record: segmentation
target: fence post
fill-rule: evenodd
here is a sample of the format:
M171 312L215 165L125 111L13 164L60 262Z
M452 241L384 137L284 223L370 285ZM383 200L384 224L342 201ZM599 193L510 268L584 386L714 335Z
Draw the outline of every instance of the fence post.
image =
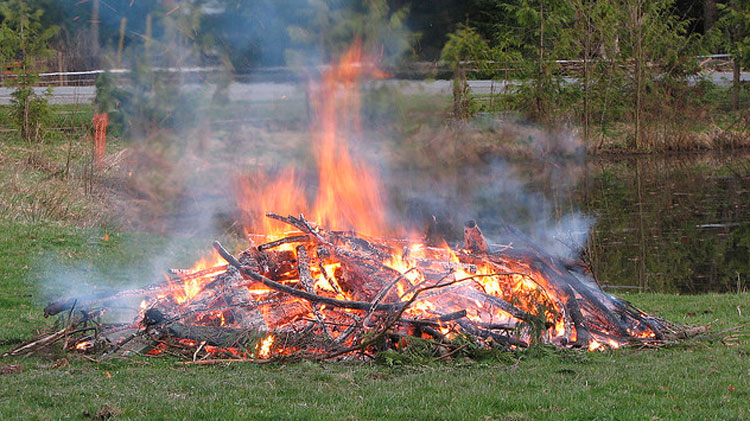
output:
M62 52L58 51L57 53L58 75L59 73L58 80L59 86L64 86L63 61L63 57Z
M94 128L94 152L93 157L94 163L94 167L101 167L101 162L104 156L106 143L106 133L108 122L108 113L96 113L93 118Z

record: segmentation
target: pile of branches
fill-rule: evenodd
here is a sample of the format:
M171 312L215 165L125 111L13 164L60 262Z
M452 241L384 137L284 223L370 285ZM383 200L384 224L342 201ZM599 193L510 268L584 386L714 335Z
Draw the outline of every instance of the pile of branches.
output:
M145 287L85 297L67 297L48 303L44 316L58 315L58 329L15 347L5 355L27 355L56 345L101 358L118 354L178 355L200 365L232 360L263 361L278 359L334 359L371 357L384 350L398 349L416 341L428 344L436 356L447 357L468 345L514 351L539 342L567 348L602 349L633 345L657 346L685 334L685 329L645 313L617 297L606 293L584 267L546 254L515 229L505 227L514 242L502 247L489 245L473 220L464 227L464 245L453 248L411 244L405 241L367 238L351 232L325 230L302 217L266 214L294 229L287 237L245 250L235 256L216 241L214 247L227 263L196 272L170 270L171 278ZM104 322L115 309L141 301L136 321ZM188 298L184 294L187 285L198 281L199 289Z

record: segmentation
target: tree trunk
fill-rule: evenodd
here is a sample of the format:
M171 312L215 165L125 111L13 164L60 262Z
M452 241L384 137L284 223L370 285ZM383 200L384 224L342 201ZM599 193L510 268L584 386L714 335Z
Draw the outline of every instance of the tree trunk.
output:
M90 61L93 66L98 66L99 42L99 0L92 0L91 19L90 21L91 25L91 30Z
M588 68L591 45L590 38L591 33L589 12L587 8L587 3L584 1L584 9L583 13L585 22L584 27L585 32L584 37L583 71L583 133L584 143L587 147L590 135L589 100L589 81Z
M642 30L642 1L638 0L633 11L633 23L635 30L635 70L635 79L636 89L635 108L634 112L635 122L633 142L631 146L635 149L641 148L642 116L643 67Z
M716 21L717 17L717 13L716 0L704 0L703 5L703 26L704 34L708 32L713 26Z
M453 106L454 118L458 120L464 120L468 118L470 113L469 111L468 86L466 74L465 70L459 61L454 70L453 93Z
M544 1L540 1L540 10L539 14L540 18L540 27L539 50L539 73L536 85L536 102L538 117L543 120L544 112L544 106L542 98L543 92L544 64Z
M123 17L121 20L120 29L120 33L118 43L117 56L116 61L117 59L117 66L119 69L122 65L122 54L124 46L124 40L127 21L127 18Z
M740 94L740 64L739 59L735 57L733 61L733 94L732 109L735 111L739 110Z
M144 46L146 59L150 61L150 50L152 42L152 16L150 13L146 15L146 30Z
M455 119L459 119L461 114L461 91L462 91L460 87L461 83L460 78L460 63L457 63L454 69L453 82L453 114Z

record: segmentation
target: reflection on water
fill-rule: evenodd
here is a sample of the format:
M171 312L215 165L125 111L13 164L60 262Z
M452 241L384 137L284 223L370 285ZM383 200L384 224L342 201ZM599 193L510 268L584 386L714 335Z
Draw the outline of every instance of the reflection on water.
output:
M600 159L589 164L585 183L579 187L579 201L585 210L596 214L597 222L592 231L588 248L596 273L601 281L617 285L630 285L657 291L692 293L711 291L735 291L746 288L750 269L750 154L691 154L665 157L639 157L617 160Z
M401 211L394 218L411 220L416 231L425 230L425 220L431 220L450 242L460 241L461 224L468 219L477 219L489 239L499 244L508 240L503 237L503 223L515 225L550 253L565 257L573 255L577 245L585 245L584 259L590 263L598 279L606 285L667 292L695 293L713 291L726 292L747 288L750 274L750 154L683 154L674 156L583 159L545 158L521 162L495 161L451 168L441 168L427 175L422 171L404 171L389 180L389 188L394 206Z

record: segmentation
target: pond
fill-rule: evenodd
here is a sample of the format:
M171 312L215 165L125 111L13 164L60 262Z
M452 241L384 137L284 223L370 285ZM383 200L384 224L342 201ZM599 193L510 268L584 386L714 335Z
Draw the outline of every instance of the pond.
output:
M693 154L658 157L644 156L618 160L601 159L587 164L588 182L578 188L580 204L584 209L597 215L587 248L600 281L618 285L628 285L654 291L689 293L708 292L727 292L747 289L750 272L750 154Z

